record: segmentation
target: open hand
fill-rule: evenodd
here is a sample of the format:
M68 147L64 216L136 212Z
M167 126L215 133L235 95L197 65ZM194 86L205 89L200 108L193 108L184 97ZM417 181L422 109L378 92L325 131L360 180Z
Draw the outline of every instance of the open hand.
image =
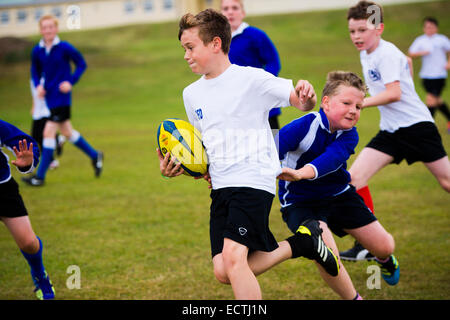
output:
M22 168L31 166L33 162L33 143L31 143L28 147L26 139L21 140L23 141L19 141L19 149L17 149L14 145L13 150L17 159L10 162L17 167Z

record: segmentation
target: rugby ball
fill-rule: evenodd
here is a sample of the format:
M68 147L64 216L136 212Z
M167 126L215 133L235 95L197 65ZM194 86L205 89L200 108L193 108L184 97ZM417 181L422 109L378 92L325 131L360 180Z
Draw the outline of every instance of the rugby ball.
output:
M171 157L175 157L183 169L185 175L196 177L204 175L207 171L207 164L208 164L206 152L202 142L201 133L192 125L188 122L180 119L167 119L160 123L157 132L157 142L163 156L169 153Z

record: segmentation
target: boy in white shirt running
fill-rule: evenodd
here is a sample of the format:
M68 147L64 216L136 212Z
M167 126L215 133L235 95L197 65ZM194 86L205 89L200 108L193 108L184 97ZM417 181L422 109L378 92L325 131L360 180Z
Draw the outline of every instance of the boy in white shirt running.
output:
M422 80L422 83L426 91L426 104L433 116L438 109L447 118L447 129L450 134L450 112L448 107L441 97L441 93L445 86L447 75L447 70L450 69L450 58L448 57L450 52L450 40L444 35L438 33L438 21L432 17L426 17L424 20L423 30L424 34L416 38L409 49L409 57L414 58L421 57L422 65L419 75Z
M193 72L203 76L184 89L183 95L186 112L190 122L201 131L209 162L209 173L204 177L212 183L210 221L211 250L215 276L220 283L231 284L236 299L261 299L262 295L256 276L286 259L303 256L318 262L325 271L334 276L339 274L339 264L335 255L324 243L321 236L322 231L318 225L306 226L287 240L277 243L268 226L271 207L276 190L276 177L282 172L275 144L268 120L269 109L291 105L303 111L311 110L317 101L313 87L306 80L300 80L294 89L292 81L276 77L261 69L231 65L228 55L231 38L231 28L226 17L210 8L196 15L186 14L180 20L179 39L185 52L184 57ZM183 171L173 158L169 160L169 152L164 158L158 150L161 174L168 177L179 176Z
M381 38L384 28L382 7L373 2L362 1L349 9L347 17L351 40L359 52L365 81L369 89L370 97L365 98L363 108L378 106L380 113L380 131L359 154L349 170L352 178L351 182L373 213L373 202L368 186L369 179L383 168L392 163L399 164L404 158L409 165L420 160L434 176L445 191L450 192L450 163L434 121L428 109L416 93L407 58L395 45ZM370 255L358 254L364 250L359 244L356 251L356 247L340 254L342 260L361 260L374 258Z

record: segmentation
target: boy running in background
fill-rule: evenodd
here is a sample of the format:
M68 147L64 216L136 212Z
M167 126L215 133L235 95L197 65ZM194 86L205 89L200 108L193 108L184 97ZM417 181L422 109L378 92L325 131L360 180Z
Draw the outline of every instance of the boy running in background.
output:
M268 119L269 109L291 105L303 111L311 110L317 101L312 85L301 79L294 88L291 80L278 78L261 69L230 64L228 54L231 37L231 29L226 17L210 8L196 15L186 14L180 20L179 39L185 52L184 57L193 72L203 76L184 89L183 95L186 112L190 122L201 132L209 161L209 174L212 185L210 219L211 252L215 276L220 283L231 284L236 299L261 299L262 295L256 276L282 261L294 257L304 256L318 261L327 272L335 276L340 272L337 259L328 247L323 244L318 224L305 226L306 233L297 233L285 241L277 243L268 226L271 207L276 190L276 176L282 172ZM164 158L158 149L161 174L172 178L184 172L174 158L169 160L169 152ZM324 252L328 253L325 260L319 254Z
M103 166L103 153L94 149L71 125L71 95L72 87L76 84L87 67L84 59L80 52L67 42L61 41L57 35L58 31L58 22L53 16L48 15L41 17L39 24L42 40L32 49L31 76L38 98L44 98L51 114L45 125L41 162L36 175L22 180L32 186L42 186L48 169L53 158L53 154L56 148L55 134L58 130L71 142L91 159L96 178L100 176ZM71 61L76 65L75 71L71 73Z
M444 34L438 34L438 21L432 17L426 17L423 22L423 28L424 34L416 38L409 49L409 57L414 58L421 57L422 65L419 75L422 80L422 83L426 91L426 104L432 115L438 110L446 117L447 123L447 130L450 134L450 111L447 105L440 95L445 86L447 75L447 70L450 69L450 58L448 57L450 53L450 40Z
M53 299L55 294L54 288L44 267L42 258L43 246L41 239L36 236L32 228L28 213L21 196L19 192L19 187L11 174L8 156L2 152L2 148L6 147L12 150L17 158L10 162L17 167L20 173L24 174L32 172L39 162L39 150L37 144L31 137L12 125L4 121L0 120L0 201L1 205L0 218L12 235L18 246L22 254L27 261L31 269L31 276L35 286L35 293L38 298L42 300Z
M355 126L358 121L366 92L366 88L362 80L355 73L341 72L329 72L323 92L320 111L310 113L284 126L279 133L279 157L282 162L283 172L279 177L279 195L283 217L289 228L294 233L302 229L302 224L320 224L323 240L337 255L338 249L330 231L341 237L350 234L362 244L375 256L383 271L382 276L388 284L394 285L399 281L400 269L397 261L392 254L394 250L394 239L380 224L350 183L350 175L346 169L346 162L354 151L359 139ZM344 299L360 299L345 268L341 265L338 277L333 277L319 269L322 277L332 289Z
M368 186L369 179L383 168L392 163L398 164L405 159L409 165L418 161L422 162L434 176L445 191L450 193L450 163L433 119L428 109L416 93L407 57L393 44L381 38L384 28L382 7L373 2L362 1L348 10L347 20L351 40L360 54L363 74L371 96L364 99L363 108L378 106L380 113L380 131L359 154L353 163L349 171L352 179L351 183L362 197L373 213L373 202ZM357 260L371 258L369 254L358 254L366 250L356 243L355 247L341 254L341 260Z

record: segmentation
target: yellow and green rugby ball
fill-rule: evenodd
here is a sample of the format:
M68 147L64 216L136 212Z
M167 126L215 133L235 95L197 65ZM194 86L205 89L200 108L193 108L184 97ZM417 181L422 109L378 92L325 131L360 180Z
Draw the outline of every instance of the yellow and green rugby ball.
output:
M163 121L160 124L157 131L157 142L163 156L165 156L169 151L170 157L175 157L184 170L184 174L195 177L202 176L207 172L208 166L207 154L202 142L201 133L192 125L188 122L180 119L171 118Z

